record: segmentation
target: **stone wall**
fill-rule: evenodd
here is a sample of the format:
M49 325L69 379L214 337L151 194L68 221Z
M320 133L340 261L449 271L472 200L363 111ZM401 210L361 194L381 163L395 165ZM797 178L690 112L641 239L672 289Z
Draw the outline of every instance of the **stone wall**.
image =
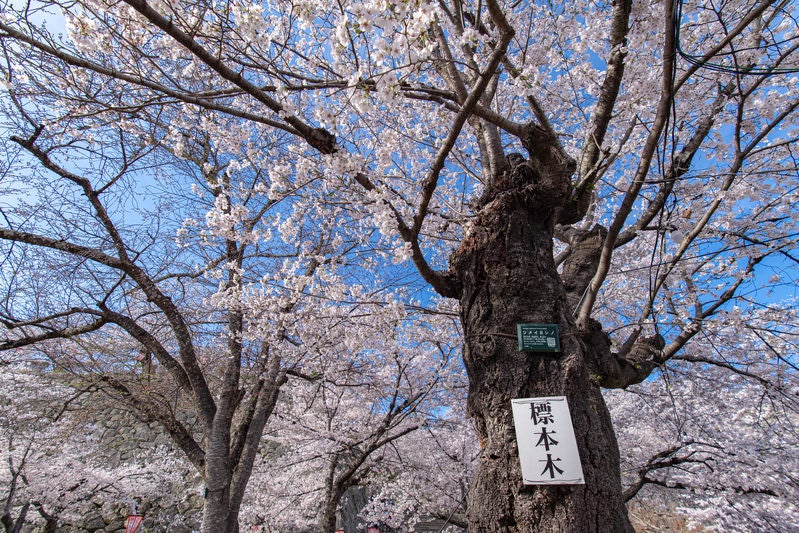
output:
M125 533L127 516L134 512L145 517L137 533L188 533L199 528L203 500L201 476L184 459L181 451L175 450L169 437L158 424L143 422L132 413L115 407L105 399L95 396L84 396L68 422L62 422L64 439L89 451L86 462L114 475L125 476L125 482L113 487L94 486L98 482L91 480L92 491L83 487L75 492L84 495L81 499L65 504L59 510L57 502L50 502L46 510L58 516L57 533ZM31 524L22 529L26 533L44 533L44 526L34 524L42 519L32 507L27 514ZM55 462L63 451L57 446L52 446L44 453ZM181 418L188 427L197 428L196 417L188 415ZM159 470L159 463L169 458L169 470ZM139 491L137 485L147 486Z
M58 533L124 533L127 516L134 510L145 518L138 532L189 533L198 528L203 504L201 477L186 463L181 478L168 485L158 497L134 493L128 502L109 502L100 495L85 503L82 523L64 524L58 529ZM90 437L98 442L98 448L102 457L98 459L112 469L139 461L146 461L155 448L174 450L170 439L158 424L142 422L130 413L117 409L107 408L97 416ZM190 427L195 425L196 419L188 416L184 422ZM173 453L182 460L182 453L178 450Z

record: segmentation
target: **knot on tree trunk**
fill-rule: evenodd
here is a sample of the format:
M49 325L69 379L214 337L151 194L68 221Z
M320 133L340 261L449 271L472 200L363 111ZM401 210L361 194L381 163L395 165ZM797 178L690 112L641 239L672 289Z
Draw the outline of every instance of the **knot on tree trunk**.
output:
M548 201L554 210L553 217L553 223L567 225L579 222L586 215L592 196L591 191L576 191L571 179L575 172L577 167L576 161L566 153L556 136L551 132L531 122L527 127L525 133L520 139L522 143L528 151L531 162L541 177L542 189L559 192Z
M660 362L660 357L665 346L665 339L659 333L655 333L654 335L637 339L630 345L626 345L619 352L618 356L623 357L629 361L635 363L640 363L650 361Z
M502 172L498 173L487 185L483 194L472 206L478 211L498 200L501 202L493 208L506 208L508 202L519 203L531 209L546 211L549 215L556 210L562 210L569 206L572 189L571 177L576 169L576 161L566 154L556 136L531 122L520 139L528 154L528 159L519 153L511 153L506 158L506 164L502 166Z
M520 207L525 209L532 210L554 221L552 214L567 201L571 185L569 180L548 168L542 167L535 159L525 159L521 154L513 153L507 157L507 164L504 171L488 184L483 194L472 206L478 213L478 217L487 210L496 211L505 211ZM554 222L548 225L553 226Z
M552 172L557 172L569 179L576 169L576 161L565 152L557 137L543 128L533 123L528 123L525 133L520 139L523 145L528 151L530 159L542 167L548 169Z
M337 151L336 136L322 128L312 128L306 138L308 144L323 154L332 154Z

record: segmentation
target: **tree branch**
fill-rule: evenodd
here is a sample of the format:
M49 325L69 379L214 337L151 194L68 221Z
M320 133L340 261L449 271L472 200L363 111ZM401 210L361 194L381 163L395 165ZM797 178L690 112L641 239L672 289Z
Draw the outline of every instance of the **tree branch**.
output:
M609 42L610 48L610 55L607 61L607 68L590 126L586 138L579 165L579 178L581 186L576 194L583 194L595 184L597 172L597 167L605 137L617 99L624 73L627 39L632 0L619 0L614 3Z
M157 286L141 268L132 263L106 254L98 250L69 242L26 232L4 228L0 228L0 239L24 243L61 251L97 262L128 274L139 286L150 300L163 312L170 324L179 346L183 366L191 382L192 389L199 403L201 413L206 423L210 424L216 407L201 368L198 363L191 339L191 334L180 312L170 298L163 294Z
M181 102L196 105L202 108L221 112L258 123L264 124L299 136L300 132L287 124L267 118L261 115L242 110L216 102L211 99L214 95L200 96L176 90L154 82L141 76L117 71L50 46L31 37L0 21L0 28L14 38L53 57L60 59L69 65L81 68L141 87L169 97ZM219 96L228 96L224 91L220 91Z
M598 268L587 290L576 321L579 328L587 330L590 316L599 291L609 271L615 242L637 198L649 169L661 134L665 126L670 109L674 91L672 84L672 78L675 66L676 45L674 27L674 0L667 0L664 5L663 25L664 29L663 62L661 77L661 92L654 122L647 137L636 173L609 228L602 250Z
M176 26L173 22L156 11L144 0L123 0L129 5L148 20L190 51L197 58L226 80L238 87L257 100L265 105L276 114L280 114L284 112L282 105L271 97L259 87L249 81L240 73L235 72L191 37ZM312 127L295 116L287 116L283 119L298 132L305 139L308 144L323 154L331 154L336 151L335 137L324 129Z

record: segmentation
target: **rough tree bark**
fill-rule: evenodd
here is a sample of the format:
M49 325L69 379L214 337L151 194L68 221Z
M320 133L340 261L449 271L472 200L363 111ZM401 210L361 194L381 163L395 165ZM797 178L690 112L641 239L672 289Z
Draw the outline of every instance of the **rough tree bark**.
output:
M568 299L585 287L582 279L570 280L568 293L553 258L553 236L556 223L572 223L583 217L584 208L572 199L571 177L576 163L562 152L557 141L532 124L524 143L530 154L529 160L518 154L509 154L506 167L490 184L478 203L476 225L450 259L450 274L456 277L461 287L461 316L465 337L464 359L470 380L468 411L474 421L482 448L481 462L472 484L468 508L469 531L487 532L550 531L569 532L632 532L624 506L620 480L619 453L610 417L592 370L598 366L594 361L607 357L609 344L601 331L583 335L577 330L573 319L574 303ZM523 486L511 408L512 398L564 395L568 399L585 478L585 485L559 486ZM518 351L515 330L517 322L559 324L562 352L555 354L533 354ZM591 254L576 254L566 269L581 272L587 269L573 263L590 259Z

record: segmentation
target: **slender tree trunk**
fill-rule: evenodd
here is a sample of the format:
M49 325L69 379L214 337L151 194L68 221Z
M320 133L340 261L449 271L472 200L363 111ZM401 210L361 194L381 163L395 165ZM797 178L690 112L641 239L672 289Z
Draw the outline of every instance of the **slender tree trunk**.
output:
M58 519L57 514L50 514L46 512L43 506L40 502L34 502L33 504L36 508L40 515L45 521L45 526L41 529L41 533L56 533L58 528Z
M578 336L565 290L553 259L553 226L569 200L569 181L574 162L533 156L529 161L514 153L509 158L509 168L491 184L483 197L475 226L451 259L450 268L462 283L461 316L465 337L464 359L470 381L468 412L473 418L482 448L481 462L472 483L468 507L469 530L479 532L632 532L622 498L618 448L610 418L599 389L590 379L587 362L594 356L591 344ZM585 485L523 486L510 400L522 397L567 396L585 478ZM519 352L515 336L517 323L559 324L562 351L558 353Z
M325 533L334 533L336 529L336 512L340 503L341 491L338 489L334 489L334 492L327 497L322 511L320 516L319 525L321 531Z
M11 508L9 504L4 514L0 517L0 521L4 526L7 533L19 533L25 523L26 517L31 503L25 503L22 507L16 520L11 519Z
M238 531L238 516L230 514L230 492L231 476L229 440L229 430L213 427L206 441L206 453L205 480L206 486L202 520L202 533L234 533Z

